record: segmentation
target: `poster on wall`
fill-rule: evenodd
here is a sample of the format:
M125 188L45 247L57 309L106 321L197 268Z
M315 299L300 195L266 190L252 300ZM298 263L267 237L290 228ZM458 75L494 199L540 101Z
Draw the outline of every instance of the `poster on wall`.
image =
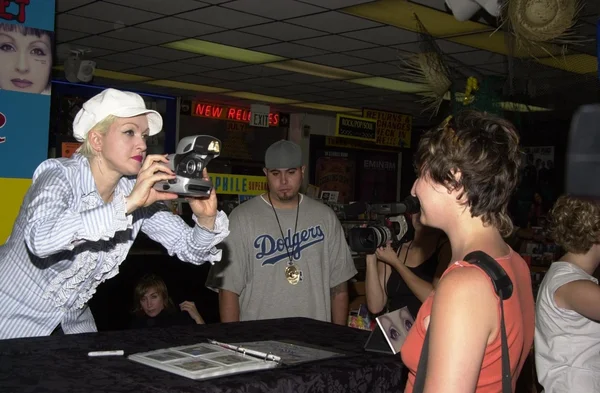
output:
M51 70L53 62L54 28L54 1L34 1L17 0L9 2L3 1L0 10L0 138L0 178L30 178L36 166L47 157L51 83Z
M315 173L315 185L323 191L327 191L327 197L331 197L331 192L336 192L337 203L348 203L354 199L355 193L355 181L356 167L354 154L348 152L328 150L315 152L317 155Z
M37 0L0 1L0 190L11 190L0 194L0 203L3 207L0 216L0 244L4 243L11 230L24 195L30 184L34 170L48 155L49 120L50 116L51 70L53 61L55 1Z
M397 201L397 187L399 175L399 170L398 166L399 158L398 153L386 153L366 152L361 154L358 171L358 180L360 187L358 195L359 201L368 202L381 202L386 203Z

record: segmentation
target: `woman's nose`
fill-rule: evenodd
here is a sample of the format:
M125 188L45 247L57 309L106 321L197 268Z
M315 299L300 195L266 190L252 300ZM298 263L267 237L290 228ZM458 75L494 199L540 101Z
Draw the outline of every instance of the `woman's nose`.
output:
M24 51L21 51L18 56L17 60L16 67L15 67L18 72L25 73L29 71L29 63L27 55Z

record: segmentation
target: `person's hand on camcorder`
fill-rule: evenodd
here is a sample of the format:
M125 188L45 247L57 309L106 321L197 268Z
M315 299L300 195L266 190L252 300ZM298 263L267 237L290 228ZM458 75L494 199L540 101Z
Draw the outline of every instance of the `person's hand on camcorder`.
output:
M383 247L379 247L376 252L376 255L378 259L394 267L399 261L396 253L392 247L390 241Z
M178 198L177 194L157 191L153 188L154 184L160 181L167 181L176 178L175 174L168 166L169 161L165 155L148 155L145 159L143 164L138 174L136 183L130 195L126 197L127 215L139 208L149 206L157 201L172 200Z
M196 197L194 198L190 197L186 198L189 203L192 210L197 219L198 224L210 230L214 229L214 226L217 214L217 200L216 193L213 187L208 197ZM203 180L210 181L210 179L206 168L203 169Z

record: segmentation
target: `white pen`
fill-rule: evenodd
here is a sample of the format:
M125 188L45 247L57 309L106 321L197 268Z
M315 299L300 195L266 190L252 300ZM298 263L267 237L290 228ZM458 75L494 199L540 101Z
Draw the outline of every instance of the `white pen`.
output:
M124 355L124 351L122 350L109 350L105 351L93 351L88 353L88 356L92 357L105 356L120 356Z

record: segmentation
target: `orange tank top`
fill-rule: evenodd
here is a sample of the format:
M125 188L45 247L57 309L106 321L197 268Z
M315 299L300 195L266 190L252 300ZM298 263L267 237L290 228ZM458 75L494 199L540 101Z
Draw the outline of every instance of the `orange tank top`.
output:
M515 389L516 380L533 345L533 341L535 324L534 319L535 313L530 271L524 260L511 249L509 255L496 260L506 271L513 283L513 294L508 300L504 301L504 314L508 341L513 390ZM417 315L416 320L405 341L401 350L402 361L409 371L405 393L412 393L421 351L426 333L424 321L431 313L435 293L433 291L423 304ZM497 337L486 347L482 367L477 384L476 393L502 393L501 336L499 332ZM462 261L453 263L445 272L441 279L450 271L459 268L474 268L489 276L478 267ZM499 318L501 314L499 300L496 295L498 301L497 305ZM490 291L494 290L490 278Z

